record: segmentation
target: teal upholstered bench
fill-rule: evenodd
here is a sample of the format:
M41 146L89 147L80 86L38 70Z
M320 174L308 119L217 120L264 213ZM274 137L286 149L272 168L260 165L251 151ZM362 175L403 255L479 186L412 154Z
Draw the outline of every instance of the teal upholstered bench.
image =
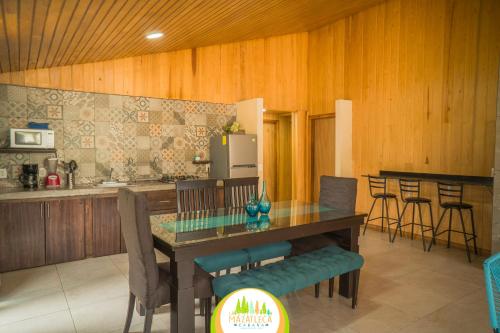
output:
M331 279L346 273L353 272L355 277L354 279L352 307L355 308L357 301L357 293L359 281L359 271L364 262L363 257L356 253L344 250L336 246L329 246L324 248L286 259L282 261L267 265L254 269L241 272L237 274L224 275L213 280L212 285L215 294L219 299L234 291L243 288L257 288L265 290L277 297L314 285L324 280Z
M229 251L212 255L204 256L195 258L195 262L206 272L216 272L219 276L219 271L228 270L234 267L247 266L249 258L247 252L243 250L236 250L234 251Z

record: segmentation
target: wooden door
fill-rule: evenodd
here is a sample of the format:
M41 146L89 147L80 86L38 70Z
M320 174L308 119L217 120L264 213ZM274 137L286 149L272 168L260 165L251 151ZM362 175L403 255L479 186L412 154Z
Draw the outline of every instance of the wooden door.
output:
M311 120L311 141L312 163L311 167L312 173L311 195L314 202L318 202L320 186L319 182L320 176L325 175L333 176L335 173L335 119L332 115L331 117L324 117Z
M273 121L265 121L263 129L263 142L264 146L263 153L263 160L264 168L263 177L266 182L266 189L269 200L273 201L277 200L276 191L277 193L277 180L278 182L277 173L277 122Z
M14 270L32 267L40 266L45 264L45 236L44 213L44 202L34 202L32 203L6 203L0 204L0 272L4 272Z
M46 249L46 260L47 264L52 264L81 259L85 258L85 208L83 199L68 199L64 200L46 201L45 208Z
M120 253L122 244L121 237L121 231L120 218L117 206L117 197L102 197L93 199L93 256L102 256Z

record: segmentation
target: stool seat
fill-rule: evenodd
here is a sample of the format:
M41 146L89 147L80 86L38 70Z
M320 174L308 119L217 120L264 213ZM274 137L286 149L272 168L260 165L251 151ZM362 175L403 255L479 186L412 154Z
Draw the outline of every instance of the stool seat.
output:
M406 202L413 203L431 203L431 199L426 198L422 197L406 197L408 198L404 198L405 203Z
M397 198L396 194L390 193L376 193L372 195L374 196L372 197L377 198Z
M447 209L451 208L458 209L472 209L473 207L473 205L467 203L461 202L463 203L457 202L442 202L440 206Z

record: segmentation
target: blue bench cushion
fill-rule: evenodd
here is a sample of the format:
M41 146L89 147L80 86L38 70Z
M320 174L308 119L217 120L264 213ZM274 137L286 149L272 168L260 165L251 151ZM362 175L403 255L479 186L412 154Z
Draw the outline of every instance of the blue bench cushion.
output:
M292 247L291 243L286 241L282 241L284 242L279 242L245 249L248 253L249 258L249 262L252 263L283 256L287 256L291 254Z
M212 283L214 293L221 298L234 291L243 288L257 288L265 290L278 297L294 291L302 289L320 282L361 268L364 262L363 257L356 253L344 250L336 246L330 246L301 255L289 258L282 261L239 273L227 275L214 279Z
M248 254L243 250L237 250L235 251L230 251L202 257L198 257L194 260L204 271L209 272L215 272L235 267L243 266L248 264Z

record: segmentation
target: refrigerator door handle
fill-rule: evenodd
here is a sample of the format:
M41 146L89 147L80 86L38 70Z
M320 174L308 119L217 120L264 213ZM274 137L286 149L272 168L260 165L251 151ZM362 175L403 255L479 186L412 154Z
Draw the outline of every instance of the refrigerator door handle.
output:
M258 167L254 164L235 164L237 165L232 165L231 168L254 168Z

